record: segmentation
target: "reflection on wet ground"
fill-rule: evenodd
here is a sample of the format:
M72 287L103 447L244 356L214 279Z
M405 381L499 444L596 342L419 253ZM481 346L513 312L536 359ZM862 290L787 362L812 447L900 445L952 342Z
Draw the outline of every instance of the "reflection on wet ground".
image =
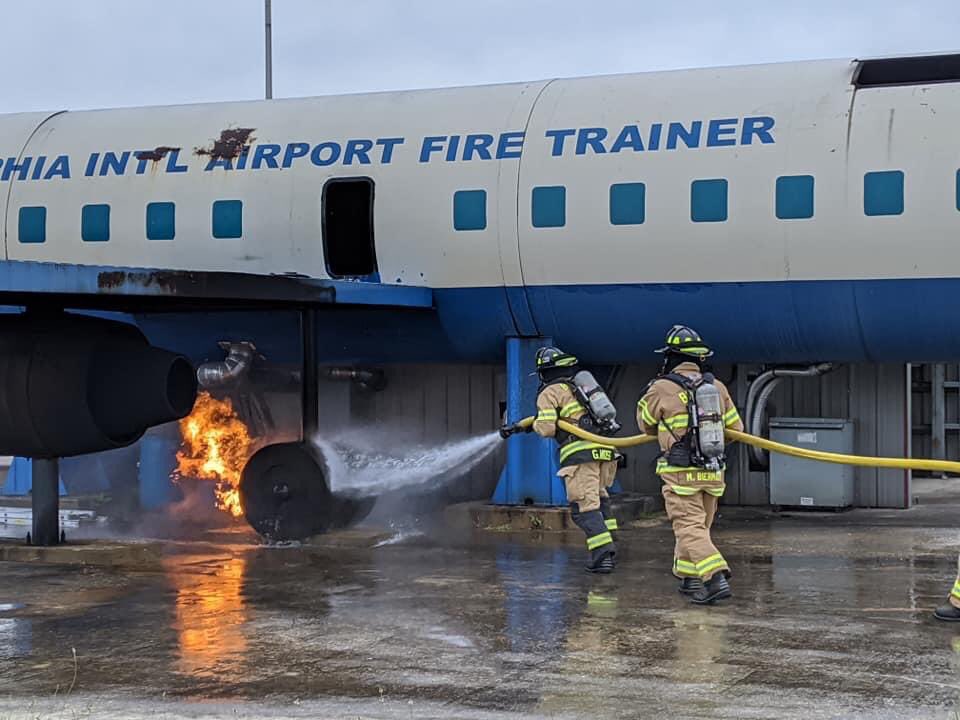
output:
M733 562L735 600L724 607L696 608L683 601L667 571L673 539L665 523L652 523L622 532L621 565L612 577L595 577L583 572L581 546L547 537L436 533L384 545L381 536L332 537L317 546L266 549L252 544L168 544L161 565L134 570L0 563L0 717L385 717L661 717L683 718L954 717L960 700L960 629L935 623L928 614L950 588L956 563L956 532L914 510L888 525L884 513L773 519L756 515L722 519L716 538Z

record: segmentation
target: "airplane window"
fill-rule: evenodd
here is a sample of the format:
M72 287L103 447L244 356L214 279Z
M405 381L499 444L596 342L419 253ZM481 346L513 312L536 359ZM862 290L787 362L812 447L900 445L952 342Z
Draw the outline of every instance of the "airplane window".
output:
M374 182L369 178L330 179L324 186L322 194L322 232L327 270L331 277L367 277L377 273L374 239L373 208L374 198Z
M173 240L175 235L175 205L171 202L153 202L146 205L146 237L151 240Z
M110 206L106 204L92 204L82 206L81 231L82 240L86 242L104 242L109 241L110 233Z
M904 173L900 171L867 172L864 176L864 213L868 216L897 215L902 214L904 210Z
M780 176L776 181L776 218L781 219L808 219L813 217L814 211L814 179L812 175Z
M487 227L486 214L486 190L461 190L454 193L453 213L454 217L454 228L458 231L483 230Z
M561 227L565 226L565 186L544 186L532 188L532 225L538 228Z
M728 214L728 182L724 179L706 179L693 181L691 185L691 221L696 222L723 222L727 220Z
M611 185L609 196L609 211L611 225L631 225L645 223L645 183L621 183Z
M212 214L212 233L214 238L223 239L233 239L242 237L242 201L236 200L218 200L213 203Z
M19 214L18 234L20 243L44 243L46 239L45 227L46 219L46 207L34 206L36 207L20 207Z

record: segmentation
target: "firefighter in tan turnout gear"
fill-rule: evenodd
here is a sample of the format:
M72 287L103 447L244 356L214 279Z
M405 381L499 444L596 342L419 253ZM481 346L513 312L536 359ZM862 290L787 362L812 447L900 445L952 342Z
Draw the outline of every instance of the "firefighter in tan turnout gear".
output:
M608 573L613 570L616 547L612 533L617 529L617 522L612 514L607 490L613 483L618 464L618 455L612 446L582 440L557 428L557 420L563 420L597 434L611 436L619 430L612 404L589 372L579 371L577 358L554 347L538 349L536 364L541 384L537 399L537 415L532 428L540 437L555 438L560 446L560 468L558 475L563 478L574 521L585 533L590 558L586 569L591 572Z
M743 430L743 424L726 387L703 369L703 362L714 353L690 327L676 325L668 332L665 347L656 351L665 355L660 375L649 385L638 405L637 416L638 424L643 431L658 438L661 451L656 471L663 481L662 492L668 517L672 523L676 541L673 572L681 581L680 592L689 595L691 601L698 604L711 604L732 595L728 581L730 571L727 562L712 542L710 531L719 500L724 492L724 428Z

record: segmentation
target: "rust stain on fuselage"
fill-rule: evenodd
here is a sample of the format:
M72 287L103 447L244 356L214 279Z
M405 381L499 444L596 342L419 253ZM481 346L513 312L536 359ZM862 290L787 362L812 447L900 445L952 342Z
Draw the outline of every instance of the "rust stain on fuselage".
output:
M213 159L222 159L229 160L239 157L243 151L249 148L250 143L253 139L252 134L255 128L228 128L221 131L220 136L210 147L194 148L194 154L201 156L208 156Z
M188 273L180 273L168 271L142 272L114 271L104 271L97 274L97 286L99 291L110 291L140 287L144 288L153 287L168 293L176 293L176 279L186 277Z
M162 146L158 146L152 150L138 151L134 154L137 160L146 160L154 162L158 162L164 159L167 154L171 152L179 151L180 147Z

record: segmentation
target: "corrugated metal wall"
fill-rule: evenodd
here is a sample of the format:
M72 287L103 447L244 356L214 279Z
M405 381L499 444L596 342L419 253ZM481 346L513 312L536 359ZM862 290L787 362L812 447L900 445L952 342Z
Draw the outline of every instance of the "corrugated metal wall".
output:
M941 457L951 460L960 460L960 367L956 364L941 364L943 386L940 399L943 415L945 442L941 454L936 453L933 440L933 429L935 410L935 394L934 379L935 365L912 365L913 403L912 423L913 429L914 451L917 457Z
M505 402L505 370L499 366L476 365L417 365L386 368L387 388L374 394L353 387L350 396L352 422L395 428L415 443L440 444L495 431L501 424L501 403ZM449 491L457 498L490 496L494 490L504 459L503 447L482 462Z
M909 456L911 451L909 427L910 400L906 365L844 365L819 378L786 378L771 396L767 417L826 417L852 419L855 427L854 453L860 455L902 457ZM909 507L909 474L903 471L856 467L855 505L862 507ZM763 505L769 502L768 474L749 471L746 453L742 453L729 479L727 502L732 504ZM738 399L742 404L746 393L746 377L752 377L757 369L746 367L737 389Z
M335 427L345 423L397 428L409 434L412 442L440 443L492 431L499 426L505 391L505 371L499 366L421 365L387 368L388 387L380 393L365 392L341 383L321 383L321 421ZM773 394L767 416L851 418L855 423L855 453L904 457L910 453L910 437L906 423L911 405L906 366L900 365L845 365L822 377L785 379ZM909 478L901 471L858 468L856 475L856 505L868 507L903 507L908 500ZM767 473L749 471L746 453L735 445L732 449L726 503L763 506L769 503ZM635 404L648 381L658 372L656 364L623 367L611 392L626 434L636 433ZM652 470L658 449L649 445L628 450L628 467L617 476L625 490L654 494L659 492L659 482ZM502 448L469 474L454 492L481 497L495 487L503 461ZM716 375L726 383L742 411L748 382L760 369L752 366L719 367Z

